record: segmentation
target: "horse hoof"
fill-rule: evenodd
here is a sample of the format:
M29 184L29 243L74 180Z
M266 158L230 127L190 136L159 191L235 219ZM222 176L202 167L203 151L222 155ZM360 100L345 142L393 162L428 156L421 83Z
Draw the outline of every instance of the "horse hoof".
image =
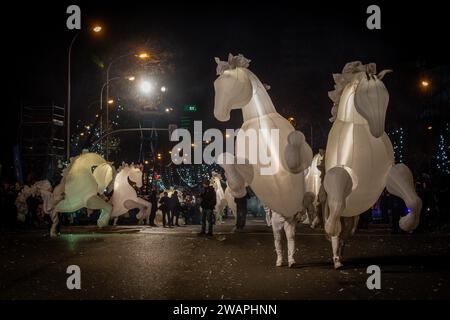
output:
M335 259L334 262L334 269L337 270L342 268L343 266L343 265L340 261L339 259Z
M291 268L292 268L296 265L296 261L294 260L290 260L288 264L288 267Z
M276 267L282 267L284 264L282 259L277 259L276 263Z

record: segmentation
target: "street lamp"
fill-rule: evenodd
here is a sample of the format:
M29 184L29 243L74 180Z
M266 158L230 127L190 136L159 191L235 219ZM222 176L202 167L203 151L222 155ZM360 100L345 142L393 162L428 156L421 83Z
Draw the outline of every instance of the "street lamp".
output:
M134 81L136 77L132 76L129 76L125 78L123 77L115 77L111 79L110 79L102 85L100 97L100 109L101 121L100 119L101 124L100 135L103 135L103 92L105 88L105 86L108 90L109 83L112 81L123 79L127 79L129 81ZM107 105L106 110L106 128L107 128L109 120L109 109ZM108 159L108 153L109 137L107 137L106 140L106 159ZM107 97L107 104L111 105L112 104L114 103L114 100Z
M67 128L66 136L67 134L66 149L66 156L68 162L70 158L70 127L71 99L71 54L73 45L75 41L78 37L80 33L81 32L77 32L73 37L71 42L69 46L68 54L68 58L67 87L67 126L66 130ZM96 33L99 33L102 29L103 28L99 25L95 25L92 30Z
M145 94L150 94L153 90L154 89L152 83L148 81L144 80L140 83L139 87L141 91Z
M425 88L426 88L430 85L429 81L425 80L422 80L421 82L421 86Z
M102 31L102 26L98 25L96 25L91 29L96 33L98 33Z

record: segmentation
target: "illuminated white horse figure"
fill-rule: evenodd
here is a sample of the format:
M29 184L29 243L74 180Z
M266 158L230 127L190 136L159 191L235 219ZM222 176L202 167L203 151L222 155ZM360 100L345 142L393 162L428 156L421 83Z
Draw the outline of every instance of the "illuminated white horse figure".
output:
M212 175L211 180L211 184L215 190L216 194L216 205L214 210L216 217L216 221L221 222L223 221L222 217L223 211L227 205L227 199L225 198L225 194L221 184L221 177L219 173L213 172Z
M142 188L142 165L126 164L123 163L119 169L114 182L114 192L110 200L110 202L113 206L111 214L111 218L114 218L114 225L117 224L118 217L126 213L132 209L138 208L139 212L136 217L141 225L144 221L147 225L151 208L151 203L138 197L135 189L130 185L129 180L134 183L135 183L137 188Z
M98 194L103 194L106 189L112 181L115 173L114 167L99 155L95 153L83 152L82 154L71 159L69 166L63 171L63 179L53 192L56 204L55 208L56 212L73 212L83 208L94 210L102 210L97 223L98 227L104 227L108 225L112 208L110 204L103 200Z
M369 209L377 200L385 187L391 193L403 199L410 212L407 216L402 217L399 224L404 231L412 231L417 227L422 204L414 189L413 177L409 169L403 164L394 164L394 155L392 145L384 130L385 126L385 118L389 97L388 91L381 80L389 70L376 74L376 65L372 63L365 65L358 61L346 64L341 74L334 74L335 90L329 93L329 97L334 103L332 113L334 122L328 137L325 159L325 171L324 186L327 196L327 208L329 212L325 224L325 231L331 237L334 266L339 269L342 265L343 236L354 233L358 215ZM341 217L348 218L343 220L354 221L341 226Z
M314 156L310 167L305 172L305 193L303 201L304 207L306 211L307 215L306 223L310 224L313 229L318 223L319 221L317 214L318 198L319 192L321 185L321 172L317 166L320 166L323 160L323 149L319 153Z
M258 141L265 145L259 145L258 149L264 148L269 150L271 159L275 165L275 171L265 174L261 172L269 166L262 163L261 158L257 156L257 163L249 163L248 159L255 158L247 149L243 161L248 164L236 164L234 156L229 154L221 155L218 162L224 168L228 186L233 197L240 198L246 195L245 185L249 185L259 199L277 214L281 215L283 219L278 219L279 223L295 224L294 217L303 207L304 181L304 170L310 165L312 158L312 152L302 133L294 129L287 119L278 114L264 86L256 76L247 68L250 61L241 55L235 56L230 54L226 63L216 58L218 78L214 81L215 97L214 116L220 121L229 121L231 109L242 109L244 123L241 128L241 133L247 134L256 133ZM278 259L281 255L280 228L274 229L275 243ZM290 244L288 252L289 260L293 262L294 246L293 235L287 235ZM278 131L278 143L266 134L274 129ZM242 149L237 139L236 150Z

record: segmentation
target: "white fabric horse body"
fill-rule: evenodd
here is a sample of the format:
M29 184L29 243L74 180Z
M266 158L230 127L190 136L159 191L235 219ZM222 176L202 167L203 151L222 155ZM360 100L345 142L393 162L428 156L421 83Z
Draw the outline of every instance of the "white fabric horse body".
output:
M136 190L129 184L128 180L134 182L138 188L142 188L142 166L123 164L119 169L114 182L114 192L110 200L112 206L111 218L114 218L114 225L117 224L118 217L126 213L130 210L136 208L140 210L137 216L140 225L144 222L148 223L151 207L151 203L137 196Z
M252 146L245 146L245 141L236 141L236 150L245 150L244 155L240 154L244 159L237 159L232 155L226 154L219 158L219 162L224 169L227 179L227 183L233 197L240 198L246 195L245 185L249 185L259 199L271 209L287 219L294 217L297 213L303 209L304 179L304 170L310 165L312 158L312 152L302 133L295 130L287 120L277 113L265 87L255 75L247 69L250 61L241 55L235 56L230 54L227 63L216 58L218 78L214 81L215 97L214 116L220 121L229 121L231 109L242 109L244 123L241 128L241 133L250 136L255 133L258 143L257 150L261 148L268 149L275 170L267 174L262 173L262 170L269 169L270 165L264 164L259 154L256 155L256 163L248 161L255 158L255 154L251 154ZM277 130L277 142L270 134L271 130ZM275 242L280 237L275 236Z
M341 230L341 217L356 217L371 207L377 200L385 187L389 192L402 198L411 211L407 216L401 219L400 226L403 230L411 231L417 227L422 203L415 192L412 175L408 168L403 164L394 165L394 154L391 142L384 131L385 118L389 97L387 90L381 80L388 71L384 71L377 75L375 64L362 65L360 61L346 64L342 73L333 75L336 83L335 88L329 95L335 104L332 111L334 122L328 137L325 159L325 174L324 185L327 195L329 214L325 224L325 230L331 238L333 246L333 260L336 268L342 267L341 255L343 243L340 237L341 231L352 233L356 227L356 223L349 223L350 230Z
M98 154L87 152L83 152L82 154L71 159L70 165L63 171L63 179L53 192L56 205L55 210L58 212L73 212L82 208L86 208L94 210L101 209L101 214L97 222L98 227L103 227L108 225L112 206L97 195L104 192L113 179L115 168Z

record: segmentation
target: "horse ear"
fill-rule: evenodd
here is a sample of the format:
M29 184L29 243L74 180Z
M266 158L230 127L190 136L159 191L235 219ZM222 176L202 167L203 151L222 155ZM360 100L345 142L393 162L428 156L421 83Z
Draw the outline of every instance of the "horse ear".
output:
M220 63L220 59L217 57L214 58L214 59L217 65L218 64Z
M382 80L385 75L389 73L391 73L394 71L390 69L388 69L386 70L381 71L378 75L378 79L381 80Z

